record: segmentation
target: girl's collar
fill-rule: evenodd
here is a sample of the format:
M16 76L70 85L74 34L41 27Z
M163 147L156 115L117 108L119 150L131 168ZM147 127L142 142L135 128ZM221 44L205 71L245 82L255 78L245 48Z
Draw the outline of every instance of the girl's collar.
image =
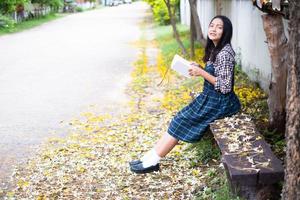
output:
M207 66L213 64L213 61L212 63L209 59L209 62L208 60L206 64Z

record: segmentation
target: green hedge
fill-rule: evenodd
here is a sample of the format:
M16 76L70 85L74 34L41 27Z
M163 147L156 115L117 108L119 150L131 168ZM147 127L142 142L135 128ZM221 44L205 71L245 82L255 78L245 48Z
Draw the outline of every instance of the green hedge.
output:
M0 14L0 29L12 29L14 27L15 23L16 22L12 19L6 16Z
M30 0L0 0L0 14L7 14L11 13L15 11L17 6L19 5L23 5L29 1Z
M26 6L26 4L31 3L36 3L44 6L48 6L54 9L58 9L58 8L63 6L64 2L64 0L0 0L0 14L2 14L4 15L13 13L17 8L18 7Z

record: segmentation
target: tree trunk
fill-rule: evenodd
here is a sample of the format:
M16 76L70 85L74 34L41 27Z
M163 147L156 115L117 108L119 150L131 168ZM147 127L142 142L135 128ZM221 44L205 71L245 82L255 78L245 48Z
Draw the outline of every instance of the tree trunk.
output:
M278 15L272 15L266 14L262 16L264 29L266 34L271 60L272 70L272 74L271 81L269 87L270 91L269 92L268 104L270 117L269 115L270 128L275 129L280 133L284 133L285 129L285 125L286 113L285 109L286 103L286 93L287 71L287 59L288 54L287 49L287 39L284 33L284 28L283 24L282 17Z
M295 1L290 1L290 18L289 27L290 31L288 47L289 47L289 54L290 64L288 68L288 78L287 109L286 139L287 144L286 153L285 181L283 192L283 200L292 200L300 198L300 27L299 23L300 19L300 4L299 0Z
M216 13L217 15L221 15L222 11L222 1L220 0L216 0Z
M164 0L165 3L167 7L168 13L170 18L170 22L173 29L174 36L184 55L187 55L187 52L180 38L179 34L177 30L176 24L175 15L172 11L171 6L172 8L170 1L171 0Z
M193 17L191 13L190 28L190 42L191 48L190 57L193 58L195 57L195 35L196 35L195 31L195 27Z
M206 44L206 39L204 37L201 25L198 14L197 9L197 0L189 0L191 15L194 23L197 37L197 40L203 45L201 46L205 46Z

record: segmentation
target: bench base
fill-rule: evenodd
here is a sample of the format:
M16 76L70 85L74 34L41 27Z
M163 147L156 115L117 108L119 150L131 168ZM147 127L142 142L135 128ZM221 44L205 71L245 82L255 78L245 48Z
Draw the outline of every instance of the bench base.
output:
M278 188L278 185L274 184L270 185L241 185L238 183L234 181L231 181L229 177L227 175L229 182L230 190L232 193L233 194L242 197L243 199L250 200L276 200L281 199L280 193L281 195L281 189Z
M217 120L210 124L210 129L222 153L222 162L224 165L231 188L232 192L248 200L263 200L280 199L280 194L281 190L278 186L278 183L283 180L284 174L282 163L273 153L270 147L263 138L263 136L259 133L250 117L244 114L238 114L222 119Z

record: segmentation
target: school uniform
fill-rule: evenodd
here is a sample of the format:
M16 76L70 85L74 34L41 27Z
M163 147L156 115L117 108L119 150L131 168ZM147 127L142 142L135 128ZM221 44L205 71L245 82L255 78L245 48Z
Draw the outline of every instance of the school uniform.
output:
M215 62L208 61L205 67L205 71L217 78L215 85L214 85L205 80L203 90L194 100L175 115L170 124L168 129L168 133L175 138L179 140L191 143L199 141L209 126L214 120L226 117L235 114L240 110L241 106L238 98L234 92L234 70L235 60L234 58L235 54L230 44L226 44L216 57Z

